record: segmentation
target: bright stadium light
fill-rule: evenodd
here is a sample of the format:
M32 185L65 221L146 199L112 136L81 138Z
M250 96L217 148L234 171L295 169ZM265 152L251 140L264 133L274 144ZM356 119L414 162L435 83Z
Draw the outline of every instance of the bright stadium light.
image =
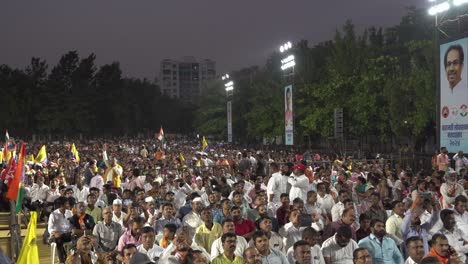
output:
M225 84L225 87L233 86L234 82L233 84L233 81L229 81L229 82Z
M450 9L450 5L448 1L446 1L439 4L437 4L431 7L428 11L429 15L436 15L443 12L448 11ZM458 0L460 1L465 1L463 0Z
M284 43L286 44L281 45L279 49L281 53L282 53L292 48L292 43L288 41L289 42Z
M228 92L234 90L234 87L232 86L227 87L225 88L226 92Z
M292 61L290 61L282 65L281 68L282 70L286 70L287 69L295 66L296 64L294 60Z
M458 6L468 3L468 0L454 0L453 3L455 6Z
M282 64L285 64L289 62L294 61L295 57L294 59L294 55L289 55L289 56L282 60L281 61Z

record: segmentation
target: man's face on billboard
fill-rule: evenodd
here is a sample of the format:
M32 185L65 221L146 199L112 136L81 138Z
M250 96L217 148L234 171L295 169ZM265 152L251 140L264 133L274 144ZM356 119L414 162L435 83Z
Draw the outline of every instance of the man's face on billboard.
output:
M449 83L451 88L455 87L460 81L461 79L461 75L463 68L463 64L461 64L461 61L459 51L455 49L451 49L447 55L446 68L447 79Z

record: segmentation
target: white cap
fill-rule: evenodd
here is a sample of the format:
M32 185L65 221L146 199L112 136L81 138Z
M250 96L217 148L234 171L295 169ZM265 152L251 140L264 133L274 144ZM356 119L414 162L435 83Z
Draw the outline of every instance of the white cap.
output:
M150 196L145 198L145 202L150 203L154 202L154 198Z
M196 181L201 180L203 179L199 176L197 178L196 176Z
M195 202L202 202L202 199L199 197L197 197L192 200L193 204Z
M122 205L122 200L118 199L114 199L113 204L114 205Z

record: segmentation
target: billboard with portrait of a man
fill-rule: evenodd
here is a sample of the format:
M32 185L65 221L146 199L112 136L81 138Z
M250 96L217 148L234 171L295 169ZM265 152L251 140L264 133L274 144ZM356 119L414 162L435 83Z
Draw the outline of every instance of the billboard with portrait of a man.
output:
M440 121L440 147L446 146L449 152L455 153L462 149L466 153L468 149L468 76L466 64L466 58L468 50L468 38L465 38L440 45L440 105L439 109Z

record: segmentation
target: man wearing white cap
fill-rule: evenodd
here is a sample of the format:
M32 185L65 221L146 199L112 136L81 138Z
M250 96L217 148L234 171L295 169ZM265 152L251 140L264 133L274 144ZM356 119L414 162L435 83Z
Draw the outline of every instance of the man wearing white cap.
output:
M183 226L185 226L189 227L189 230L192 238L195 234L196 228L202 225L204 223L203 222L200 215L202 208L202 199L199 197L197 197L192 200L192 211L186 215L184 217L182 222Z
M117 223L120 224L124 229L124 225L123 221L126 217L128 215L124 212L122 212L122 200L118 199L116 199L113 201L112 208L112 212L113 214L112 221Z
M157 217L159 213L159 211L155 209L155 201L153 197L150 196L145 198L146 208L146 209L141 215L142 218L143 216L146 220L146 222L145 226L153 226Z

